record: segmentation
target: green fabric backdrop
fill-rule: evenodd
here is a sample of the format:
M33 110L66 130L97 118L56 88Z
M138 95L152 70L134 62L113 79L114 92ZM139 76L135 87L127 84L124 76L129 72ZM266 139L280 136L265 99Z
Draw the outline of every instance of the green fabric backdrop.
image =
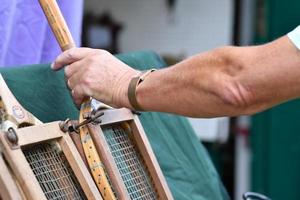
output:
M300 98L280 105L261 113L255 115L252 119L251 141L252 153L252 190L268 195L273 200L300 200L300 192L299 188L300 182L300 161L299 157L300 153L300 127L299 123L300 115ZM257 28L254 43L262 43L271 41L286 34L296 28L300 23L300 0L264 0L260 1L263 7L256 9L264 12L263 15L257 15L256 20L257 24L261 23Z
M229 199L226 192L220 181L217 173L206 151L195 135L193 130L185 118L168 114L150 112L148 113L143 113L140 117L143 126L173 195L176 200L214 200ZM77 119L79 114L65 85L63 71L53 73L48 64L45 65L37 65L12 68L1 68L0 72L3 76L9 87L21 104L43 122L49 122L68 118ZM128 54L118 55L117 57L131 66L142 70L155 67L160 68L165 66L164 62L155 54L151 52L137 52Z

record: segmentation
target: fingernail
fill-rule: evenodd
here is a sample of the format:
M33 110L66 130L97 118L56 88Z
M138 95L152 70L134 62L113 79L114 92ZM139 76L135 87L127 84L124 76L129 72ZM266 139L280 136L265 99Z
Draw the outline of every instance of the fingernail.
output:
M50 69L54 69L54 67L55 63L53 63L55 62L51 63L50 67L52 68Z

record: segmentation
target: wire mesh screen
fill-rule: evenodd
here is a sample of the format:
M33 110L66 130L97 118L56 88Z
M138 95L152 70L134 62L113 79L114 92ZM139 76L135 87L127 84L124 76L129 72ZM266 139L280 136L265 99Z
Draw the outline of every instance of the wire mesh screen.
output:
M83 191L74 174L62 151L59 149L58 144L50 143L45 143L41 144L38 144L22 150L39 183L47 199L52 200L85 200L86 198Z
M138 152L126 132L122 127L118 126L111 126L103 129L106 140L108 144L113 157L116 163L118 169L120 173L130 197L133 200L148 200L157 199L157 196L147 171L143 164L141 155Z

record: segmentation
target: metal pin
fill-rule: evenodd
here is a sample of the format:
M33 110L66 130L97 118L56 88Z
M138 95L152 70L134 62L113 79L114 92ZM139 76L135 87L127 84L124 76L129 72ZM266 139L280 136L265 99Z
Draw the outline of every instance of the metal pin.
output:
M105 114L104 113L100 111L96 111L89 113L85 113L83 117L85 120L78 124L76 124L69 119L67 119L64 121L59 123L60 129L64 132L78 132L78 129L81 127L90 123L94 123L96 124L101 123L101 121L100 117Z

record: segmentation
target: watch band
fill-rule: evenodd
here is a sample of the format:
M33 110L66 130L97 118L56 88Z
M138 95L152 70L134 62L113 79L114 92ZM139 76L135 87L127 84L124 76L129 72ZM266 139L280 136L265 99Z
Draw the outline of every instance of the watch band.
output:
M151 70L142 71L140 75L131 79L131 80L128 87L128 98L130 103L134 110L139 111L143 111L143 110L137 101L136 95L136 91L137 87L141 82L145 80L145 79L148 75L156 70L157 69L149 69Z

